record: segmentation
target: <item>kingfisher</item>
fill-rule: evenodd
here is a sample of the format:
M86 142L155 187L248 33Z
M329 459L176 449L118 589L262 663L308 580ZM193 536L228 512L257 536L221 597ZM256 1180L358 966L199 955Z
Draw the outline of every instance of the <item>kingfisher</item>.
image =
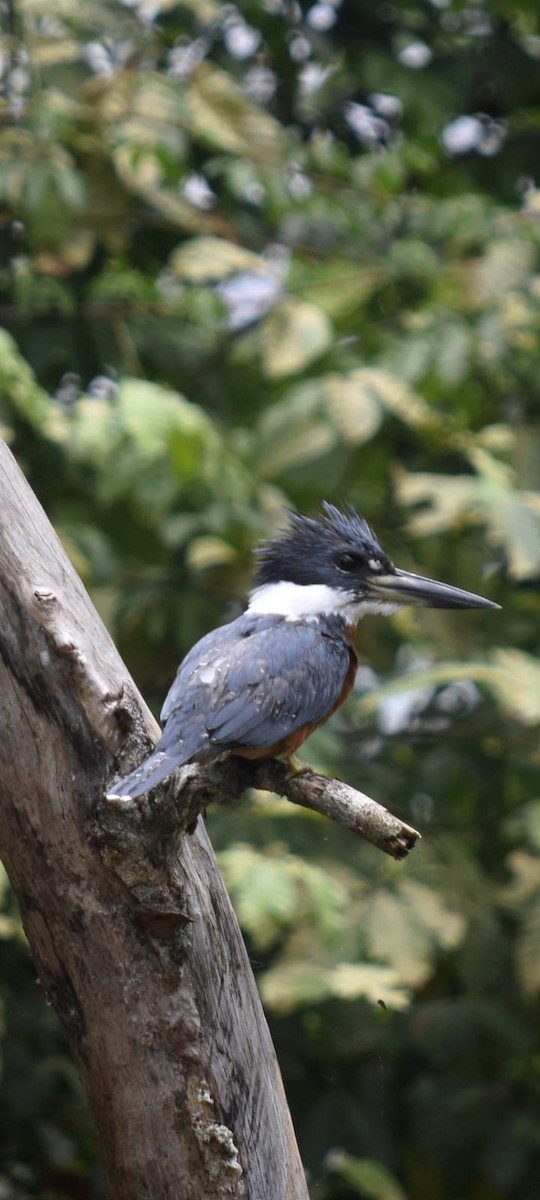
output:
M345 700L353 687L358 665L355 641L357 623L365 613L390 614L407 604L447 609L499 608L497 604L478 595L397 568L382 549L372 528L352 505L342 510L325 501L318 517L289 512L290 527L256 548L257 564L247 609L238 618L206 635L186 654L162 708L163 734L153 753L138 767L114 785L106 795L109 800L135 799L163 781L175 768L192 763L207 764L225 753L256 759L280 756L290 758L316 727L325 722Z

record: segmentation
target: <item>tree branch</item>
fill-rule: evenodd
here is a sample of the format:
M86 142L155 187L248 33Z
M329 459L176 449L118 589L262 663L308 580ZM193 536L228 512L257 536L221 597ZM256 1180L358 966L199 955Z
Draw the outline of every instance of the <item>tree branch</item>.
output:
M317 774L306 767L297 774L289 777L284 764L271 761L257 765L255 786L283 794L292 802L317 812L349 829L397 860L405 858L420 838L420 833L371 798L337 779Z
M177 771L166 791L172 806L169 818L169 834L179 834L193 827L198 815L211 804L239 797L250 787L270 791L284 796L293 803L310 809L347 828L397 860L405 858L421 837L420 833L371 798L339 780L315 773L307 765L292 775L285 763L275 759L254 761L232 756L224 757L207 767L189 766ZM108 803L119 807L125 815L127 809L138 812L145 799L137 801L112 800ZM111 825L101 813L108 829Z

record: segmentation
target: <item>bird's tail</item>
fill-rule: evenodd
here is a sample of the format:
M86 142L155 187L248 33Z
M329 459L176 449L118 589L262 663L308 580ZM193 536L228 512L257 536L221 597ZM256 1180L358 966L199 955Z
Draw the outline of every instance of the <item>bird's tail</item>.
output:
M148 791L170 775L174 769L186 760L176 755L172 756L165 750L158 748L138 767L129 774L112 785L106 793L106 798L110 800L124 800L135 799Z

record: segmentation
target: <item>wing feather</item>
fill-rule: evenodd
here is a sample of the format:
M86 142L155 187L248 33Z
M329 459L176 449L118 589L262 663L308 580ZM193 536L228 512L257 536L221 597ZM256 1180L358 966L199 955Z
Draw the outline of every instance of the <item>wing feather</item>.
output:
M311 623L281 621L277 627L274 617L273 627L255 632L248 642L231 645L225 655L231 655L229 667L224 661L222 686L212 690L205 723L212 746L225 749L240 746L256 749L270 745L309 723L321 720L337 704L350 664L350 651L343 637L327 637Z
M309 722L321 720L338 701L350 664L349 648L342 636L321 632L313 622L291 621L271 615L262 618L246 613L235 621L207 635L186 655L163 707L161 718L167 722L162 742L167 749L180 741L191 759L238 746L256 749L272 744Z
M322 720L338 701L350 667L351 651L341 632L336 628L335 636L311 622L291 621L272 615L255 617L247 613L230 624L210 633L194 646L181 665L163 707L162 716L165 726L161 740L148 760L118 784L111 795L136 797L166 777L174 768L193 761L207 761L225 751L237 748L264 749L283 739L309 723Z

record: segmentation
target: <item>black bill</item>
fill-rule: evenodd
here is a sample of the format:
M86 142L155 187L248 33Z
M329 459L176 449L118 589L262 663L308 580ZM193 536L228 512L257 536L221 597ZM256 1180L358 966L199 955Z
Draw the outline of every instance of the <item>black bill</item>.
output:
M407 605L416 605L448 609L501 608L498 604L473 593L396 568L395 573L377 576L369 581L369 594L376 599Z

